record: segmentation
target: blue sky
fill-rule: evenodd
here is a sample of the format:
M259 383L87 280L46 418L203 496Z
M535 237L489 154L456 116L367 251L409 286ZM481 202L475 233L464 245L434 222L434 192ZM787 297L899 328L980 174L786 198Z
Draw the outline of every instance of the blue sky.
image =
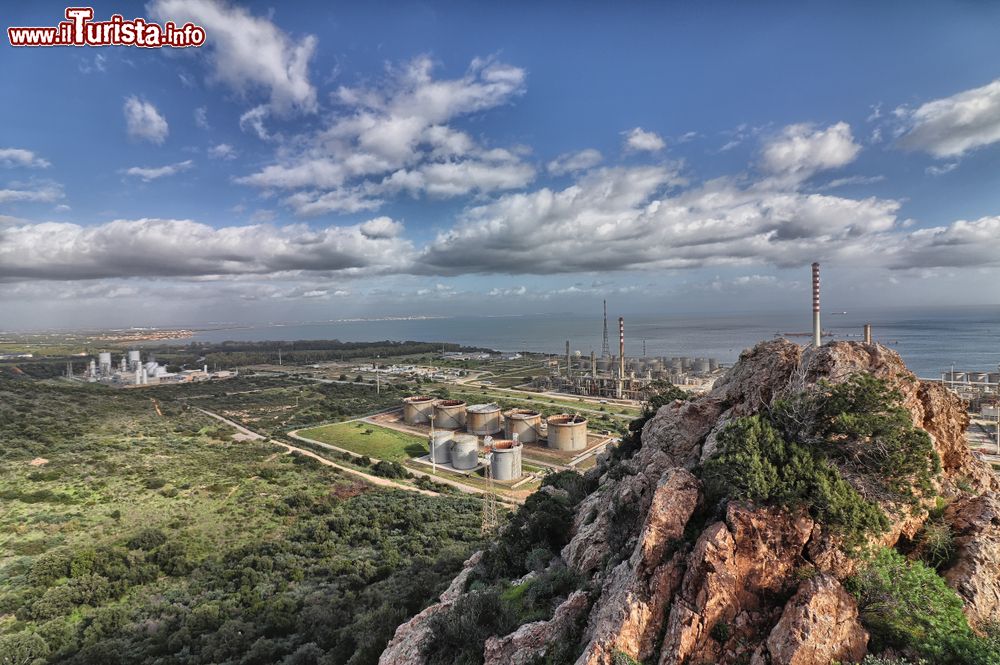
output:
M0 306L1 327L194 324L212 321L323 320L357 316L516 313L596 308L605 296L621 311L792 308L807 300L808 263L822 261L826 302L839 309L855 305L999 303L995 285L1000 263L1000 7L974 3L707 3L225 3L208 0L154 0L148 3L96 3L97 20L113 13L204 25L207 45L182 51L127 48L1 48L0 81L10 103L0 105ZM66 5L36 1L5 11L6 26L57 24Z

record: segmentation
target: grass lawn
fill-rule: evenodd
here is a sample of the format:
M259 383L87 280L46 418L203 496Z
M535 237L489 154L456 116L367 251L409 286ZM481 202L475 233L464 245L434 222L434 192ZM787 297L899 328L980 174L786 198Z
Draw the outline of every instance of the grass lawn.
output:
M299 435L307 438L337 446L358 454L385 460L402 462L428 453L427 443L420 437L362 422L347 422L300 430Z

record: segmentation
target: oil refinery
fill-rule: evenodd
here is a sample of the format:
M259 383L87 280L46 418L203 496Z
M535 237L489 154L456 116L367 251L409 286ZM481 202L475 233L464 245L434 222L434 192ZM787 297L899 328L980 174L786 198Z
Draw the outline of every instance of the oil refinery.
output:
M184 369L171 373L165 365L158 363L151 354L143 362L140 350L130 350L121 355L119 361L115 363L111 352L102 351L98 353L97 357L90 360L82 374L75 374L72 363L67 364L66 378L93 383L100 383L118 387L128 387L196 382L212 379L225 379L237 376L236 371L223 371L209 372L207 364L199 369Z

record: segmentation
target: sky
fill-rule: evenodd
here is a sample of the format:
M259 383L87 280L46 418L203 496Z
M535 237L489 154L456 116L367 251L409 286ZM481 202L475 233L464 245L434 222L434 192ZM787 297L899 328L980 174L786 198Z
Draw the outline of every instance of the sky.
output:
M0 329L322 321L356 317L484 315L600 310L601 299L626 313L752 311L808 307L809 263L822 262L824 305L846 310L853 306L1000 304L1000 6L995 3L659 2L399 2L225 2L213 0L94 3L96 21L119 15L204 26L207 42L199 48L69 47L0 49ZM66 5L41 1L6 6L5 26L55 26Z

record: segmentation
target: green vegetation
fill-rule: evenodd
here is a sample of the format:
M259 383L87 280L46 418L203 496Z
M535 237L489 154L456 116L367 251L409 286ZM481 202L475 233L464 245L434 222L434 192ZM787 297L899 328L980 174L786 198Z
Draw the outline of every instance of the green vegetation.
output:
M807 509L814 518L844 535L849 544L861 544L867 535L883 532L889 523L882 506L913 504L932 491L932 481L941 466L927 433L914 427L909 414L901 405L901 396L883 382L868 375L857 375L838 385L821 384L815 389L776 404L769 414L740 418L720 432L717 453L705 463L701 472L711 500L720 504L733 499ZM855 486L864 488L865 499Z
M847 581L846 586L857 599L862 620L871 634L870 650L876 653L891 648L914 658L926 658L931 662L946 665L986 665L1000 662L1000 642L995 633L984 638L978 636L972 631L962 610L962 601L935 571L919 561L909 560L892 549L882 549L863 569Z
M649 386L649 398L643 404L640 417L630 421L618 447L611 450L610 460L612 464L629 459L641 448L641 437L642 429L649 420L654 417L661 407L677 400L685 401L690 398L690 394L666 381L656 381Z
M432 625L433 635L428 659L435 664L477 664L483 662L483 646L488 636L508 634L524 623L550 618L555 608L571 593L582 586L583 581L560 563L550 565L568 541L575 507L593 488L583 476L571 470L548 475L542 483L543 490L532 494L510 520L500 535L484 554L483 559L471 576L470 593L462 598L447 612L436 617ZM551 663L572 663L580 651L575 640L558 646L559 655L549 654ZM511 583L529 572L536 574L518 586Z
M427 453L427 443L419 437L383 427L374 426L359 422L348 422L301 430L298 432L300 436L336 446L361 455L366 455L379 459L401 462Z
M231 431L175 399L162 399L163 418L157 414L147 392L54 382L0 378L0 488L4 510L0 518L0 662L98 664L153 662L169 665L209 663L374 663L398 624L432 602L479 543L479 502L465 497L431 498L407 492L375 489L303 455L288 455L267 443L232 441Z

